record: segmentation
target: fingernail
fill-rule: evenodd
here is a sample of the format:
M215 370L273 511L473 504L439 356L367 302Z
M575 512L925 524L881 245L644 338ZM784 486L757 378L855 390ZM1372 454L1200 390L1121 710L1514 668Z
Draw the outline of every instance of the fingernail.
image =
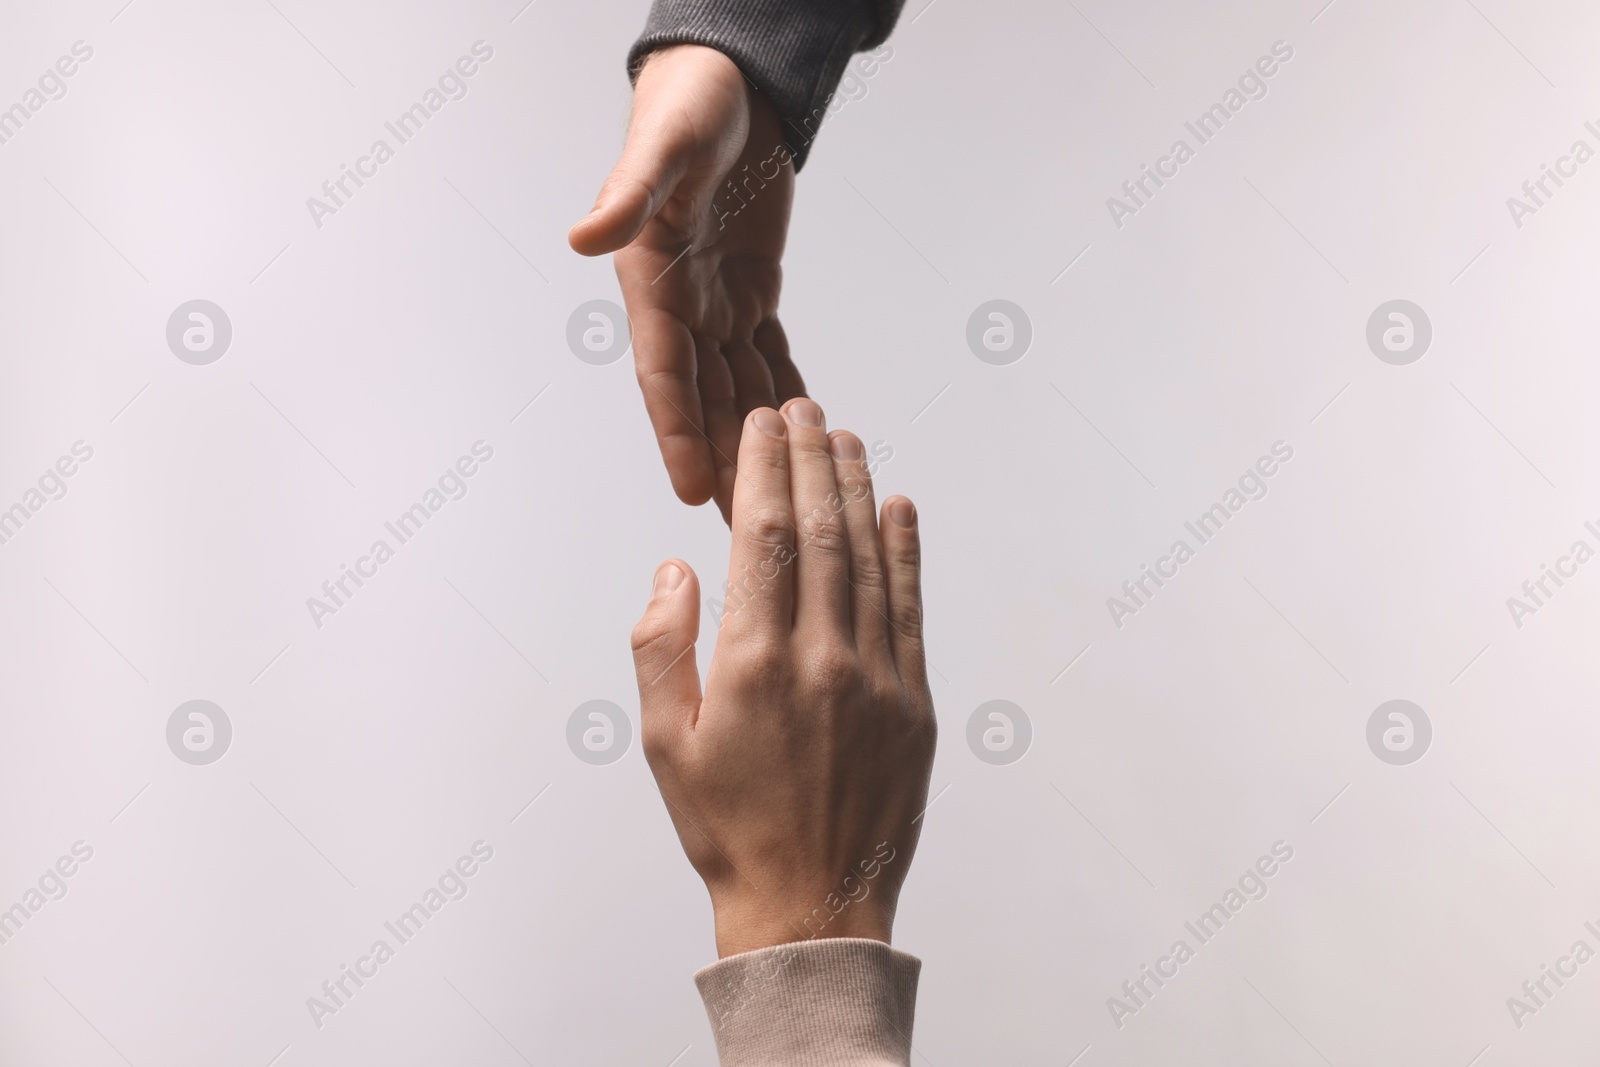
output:
M860 440L853 435L840 433L832 437L830 441L830 449L833 459L844 462L860 461L864 456L864 451Z
M662 565L655 574L652 594L652 598L658 598L670 593L682 583L684 576L683 571L674 563L669 562Z
M820 427L824 425L824 418L822 409L813 400L802 398L791 403L786 409L790 419L798 425L810 427Z
M754 415L753 419L755 423L762 431L775 438L783 438L786 431L784 419L777 412L770 409L760 409Z
M916 510L909 500L902 498L891 503L888 510L891 519L898 526L908 529L914 526L916 519Z

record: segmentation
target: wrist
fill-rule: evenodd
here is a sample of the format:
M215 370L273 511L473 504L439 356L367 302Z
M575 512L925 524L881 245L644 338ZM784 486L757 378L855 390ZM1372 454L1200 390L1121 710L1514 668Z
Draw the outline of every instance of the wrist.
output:
M825 938L859 938L891 943L893 914L875 901L870 904L834 897L821 899L809 911L802 905L740 903L714 906L716 943L719 958L778 945Z
M676 64L698 64L702 74L707 70L731 72L742 81L743 75L734 61L723 52L711 46L694 43L673 43L660 46L640 55L632 69L636 80L647 68L668 66Z

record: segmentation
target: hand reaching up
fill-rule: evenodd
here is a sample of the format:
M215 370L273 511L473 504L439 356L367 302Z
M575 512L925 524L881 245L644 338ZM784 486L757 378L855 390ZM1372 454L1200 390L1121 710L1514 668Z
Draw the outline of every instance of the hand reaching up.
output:
M688 857L711 891L721 956L817 936L865 937L888 942L898 895L915 850L937 732L923 658L918 521L910 500L892 497L878 513L861 441L846 431L826 432L820 407L802 398L777 411L760 407L744 420L733 500L728 602L703 693L694 652L700 615L698 579L683 561L668 561L657 571L653 596L633 635L644 749Z

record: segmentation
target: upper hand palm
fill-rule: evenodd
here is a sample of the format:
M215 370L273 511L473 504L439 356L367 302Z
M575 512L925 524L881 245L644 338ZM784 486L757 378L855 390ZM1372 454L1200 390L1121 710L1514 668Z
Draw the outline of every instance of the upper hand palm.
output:
M781 284L781 264L793 193L793 169L775 108L749 87L730 60L707 48L673 49L652 58L640 75L628 147L600 200L622 218L634 207L641 226L616 256L616 268L631 322L637 375L677 495L691 504L714 498L727 518L742 418L755 407L776 405L805 392L776 315Z

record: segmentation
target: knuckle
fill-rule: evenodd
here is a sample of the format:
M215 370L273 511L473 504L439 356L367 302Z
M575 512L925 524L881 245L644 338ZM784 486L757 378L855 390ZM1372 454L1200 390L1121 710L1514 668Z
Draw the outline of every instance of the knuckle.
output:
M904 543L896 544L889 549L889 557L891 566L897 570L905 573L913 579L920 573L921 555L920 546L914 542L908 544Z
M848 548L849 542L845 525L837 511L826 507L819 507L808 513L802 524L802 534L805 547L824 553L841 553Z
M758 633L747 633L739 636L735 644L735 661L742 672L769 681L781 679L788 671L787 653L783 643L769 635Z
M874 708L899 708L904 706L905 702L901 683L892 666L884 665L868 671L867 686Z
M886 576L883 565L874 552L861 551L852 558L852 573L855 583L859 586L880 591L884 586Z
M748 443L747 447L741 449L741 460L754 465L754 473L770 481L786 475L788 468L788 452L782 440L772 438L763 432L758 431L742 433L741 443Z
M785 509L769 506L756 506L747 510L741 517L742 536L752 545L775 552L780 552L792 545L794 533L792 520Z
M646 615L633 629L631 636L631 646L636 660L643 661L651 659L665 647L674 635L672 629L663 621Z
M647 761L653 766L662 765L671 759L674 751L674 731L655 716L643 714L640 731L640 743Z
M891 605L890 622L901 638L913 641L920 642L923 630L922 609L919 600L903 599Z
M658 397L663 397L686 392L698 393L698 380L693 372L685 370L675 370L650 366L641 361L636 361L636 376L648 402Z
M832 471L834 464L828 439L822 430L809 427L795 426L791 424L789 449L794 457L796 466L814 470L819 473Z
M618 168L611 173L603 183L603 191L608 192L618 192L633 188L639 188L645 195L653 198L656 194L656 188L654 184L641 176Z
M848 470L839 478L839 493L846 501L858 503L871 500L873 493L873 485L870 475L865 472L864 461L861 471Z
M865 685L865 677L859 657L854 651L841 643L823 642L808 653L808 681L813 692L826 698L837 698L862 691Z

